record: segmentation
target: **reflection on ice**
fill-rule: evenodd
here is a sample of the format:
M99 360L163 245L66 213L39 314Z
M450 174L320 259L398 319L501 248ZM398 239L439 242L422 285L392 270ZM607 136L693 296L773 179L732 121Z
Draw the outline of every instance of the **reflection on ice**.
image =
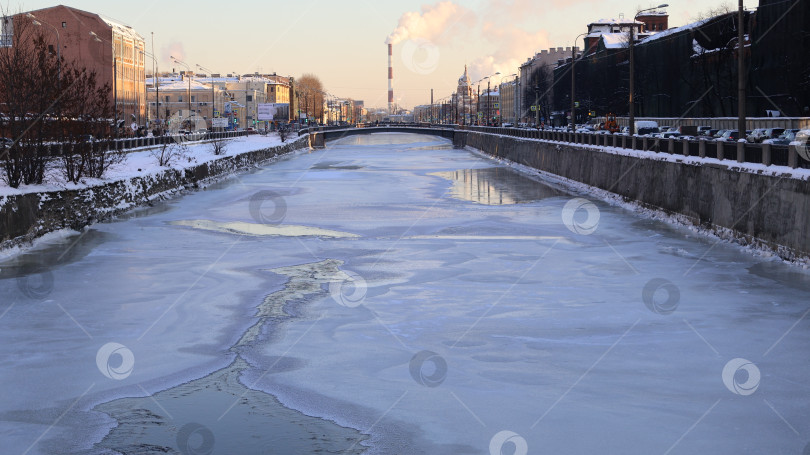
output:
M301 237L307 236L337 238L356 238L361 236L355 234L326 229L307 226L289 225L280 225L262 224L242 222L220 222L208 220L182 220L171 223L175 225L191 227L196 229L233 234L255 236L268 236Z
M561 195L558 191L507 168L501 167L473 169L434 173L429 175L441 177L454 182L449 194L456 198L487 205L502 205L526 203Z

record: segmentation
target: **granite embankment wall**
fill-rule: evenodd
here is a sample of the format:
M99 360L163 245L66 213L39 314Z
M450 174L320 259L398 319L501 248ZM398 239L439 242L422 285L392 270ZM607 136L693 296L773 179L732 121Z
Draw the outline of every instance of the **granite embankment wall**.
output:
M309 137L305 135L287 144L225 157L182 170L168 169L158 172L81 189L52 191L0 197L0 249L28 242L50 232L66 228L79 230L90 224L112 217L136 206L147 204L150 199L161 194L195 186L200 182L216 178L263 162L298 149L309 146Z
M731 160L727 164L674 162L609 153L596 149L569 144L532 140L474 132L457 132L454 143L457 147L466 145L495 156L608 191L650 207L670 213L683 215L693 223L704 226L724 238L732 237L741 243L765 246L786 259L810 258L810 237L807 230L810 225L810 182L788 176L792 169L784 168L785 174L776 176L754 173L739 169Z

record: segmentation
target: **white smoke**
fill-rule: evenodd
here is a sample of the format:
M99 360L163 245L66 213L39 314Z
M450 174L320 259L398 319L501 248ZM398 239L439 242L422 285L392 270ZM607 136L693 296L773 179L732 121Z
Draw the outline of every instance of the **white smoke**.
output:
M420 39L432 42L438 42L457 33L475 23L476 19L474 13L468 9L451 1L443 1L433 5L423 5L420 12L406 12L401 16L397 27L386 39L386 44L397 44L406 40Z
M177 59L181 61L185 61L186 55L183 44L178 41L174 41L161 48L161 57L164 64L173 64L171 57L175 57ZM185 70L185 68L181 68L181 70Z
M501 27L491 22L485 22L482 27L482 39L490 42L495 50L490 54L476 58L470 65L471 78L475 80L495 73L500 71L502 77L516 73L520 67L529 57L533 57L536 51L549 48L551 44L546 31L542 30L535 33L530 33L518 28L507 28ZM500 82L500 78L495 78L492 83Z

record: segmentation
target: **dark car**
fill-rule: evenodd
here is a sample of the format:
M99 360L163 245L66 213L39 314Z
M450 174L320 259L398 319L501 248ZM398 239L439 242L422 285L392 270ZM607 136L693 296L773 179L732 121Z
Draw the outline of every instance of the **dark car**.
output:
M726 132L721 137L716 140L721 141L733 141L735 142L740 139L740 135L738 131L736 130L726 130Z

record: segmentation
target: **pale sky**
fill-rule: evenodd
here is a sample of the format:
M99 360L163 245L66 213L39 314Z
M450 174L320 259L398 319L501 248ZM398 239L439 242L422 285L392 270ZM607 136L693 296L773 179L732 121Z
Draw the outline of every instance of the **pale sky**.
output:
M406 31L398 34L400 41L394 47L394 90L398 103L406 108L430 102L430 88L435 89L435 100L450 95L468 63L473 82L498 70L503 76L517 72L518 66L536 51L551 47L570 47L578 34L584 32L588 23L604 18L629 17L639 10L660 4L646 0L466 0L445 1L401 0L392 1L336 0L281 1L142 0L138 3L106 0L64 0L65 5L101 14L131 26L147 40L147 48L151 47L153 32L155 54L163 59L159 63L161 71L173 69L167 55L173 54L190 65L200 64L220 73L276 72L282 75L299 76L303 73L314 73L320 77L327 91L337 96L364 100L367 107L385 107L387 100L387 48L384 41L399 27L401 17ZM737 2L725 0L662 0L669 5L670 27L688 24L697 14L725 3L736 9ZM6 11L31 10L52 6L58 3L36 0L11 2L5 1ZM758 5L758 0L747 0L745 6L752 9Z

